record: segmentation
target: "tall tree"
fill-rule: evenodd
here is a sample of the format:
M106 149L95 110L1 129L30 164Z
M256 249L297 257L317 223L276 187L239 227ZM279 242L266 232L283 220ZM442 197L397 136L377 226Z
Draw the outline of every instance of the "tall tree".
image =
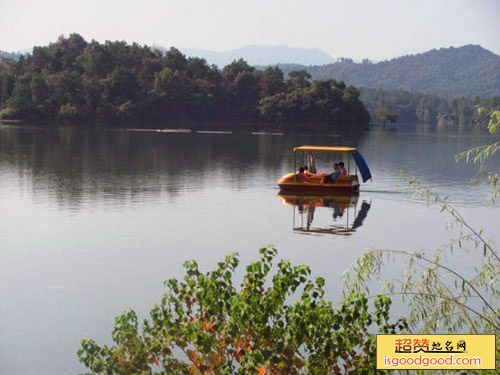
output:
M300 70L298 71L293 71L288 74L289 76L289 84L290 82L292 88L298 88L298 87L302 88L310 86L311 75L305 70Z
M375 112L377 116L382 122L383 126L385 127L388 120L391 124L396 122L398 118L398 114L394 112L392 112L387 109L383 107L378 107Z

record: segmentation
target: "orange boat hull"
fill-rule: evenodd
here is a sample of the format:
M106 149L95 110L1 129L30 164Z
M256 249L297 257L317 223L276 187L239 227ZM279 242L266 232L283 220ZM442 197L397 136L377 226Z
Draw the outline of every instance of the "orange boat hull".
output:
M294 173L290 173L282 177L282 178L277 182L281 192L291 193L295 193L303 195L354 195L359 194L359 183L357 175L340 176L336 183L322 183L322 176L312 176L302 181L297 181L296 175Z

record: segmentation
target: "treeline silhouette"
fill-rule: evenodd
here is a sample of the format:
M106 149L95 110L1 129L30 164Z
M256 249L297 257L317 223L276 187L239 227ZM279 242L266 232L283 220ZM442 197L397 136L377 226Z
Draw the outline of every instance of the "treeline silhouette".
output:
M237 127L244 123L266 124L270 128L285 128L304 127L312 129L323 126L355 130L367 128L370 119L369 113L359 98L359 90L332 79L311 81L311 76L305 71L290 72L287 79L278 67L269 67L262 71L249 66L242 58L220 69L200 58L186 58L179 50L172 48L166 52L146 46L117 41L102 44L95 41L87 42L78 34L72 34L68 37L61 36L56 42L44 47L35 47L31 54L20 57L18 61L4 59L0 61L0 115L4 118L18 118L27 121L101 122L138 123L157 122L172 124L217 122Z

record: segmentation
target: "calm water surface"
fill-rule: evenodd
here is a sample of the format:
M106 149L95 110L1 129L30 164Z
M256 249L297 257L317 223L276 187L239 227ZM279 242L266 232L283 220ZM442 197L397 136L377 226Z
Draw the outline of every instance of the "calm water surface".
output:
M127 308L133 308L143 316L160 297L163 290L162 282L168 278L182 275L182 263L187 259L197 259L202 269L208 270L231 251L239 251L243 264L257 258L257 249L268 243L276 244L280 257L311 265L314 275L326 277L328 296L337 302L341 293L340 274L361 254L371 248L434 249L454 235L443 228L449 218L419 201L410 199L406 184L397 179L401 169L438 193L447 194L471 222L495 239L500 238L496 223L500 208L485 206L488 189L467 183L475 174L474 168L455 163L454 155L461 151L491 141L482 135L430 131L424 127L404 128L397 132L375 130L358 137L285 135L281 136L152 133L120 130L1 126L0 135L0 375L34 374L41 375L75 374L84 371L76 356L80 338L91 337L102 343L109 343L114 317ZM275 181L294 167L292 147L304 144L358 146L371 168L374 182L365 183L358 199L302 200L279 196ZM333 160L318 158L319 169L326 171Z

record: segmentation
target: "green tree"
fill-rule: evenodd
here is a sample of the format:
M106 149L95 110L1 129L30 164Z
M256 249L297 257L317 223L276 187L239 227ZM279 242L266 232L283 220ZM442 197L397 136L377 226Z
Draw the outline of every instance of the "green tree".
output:
M381 120L384 127L385 127L388 120L391 123L395 123L399 117L397 113L393 112L390 111L383 107L378 107L375 111L377 117Z
M234 81L239 74L245 72L252 73L256 70L243 59L241 58L225 66L222 71L222 74L226 81L230 83Z
M188 61L184 55L177 49L173 47L171 47L169 51L165 54L165 65L169 68L174 71L186 71L188 66Z
M78 59L87 75L91 77L99 79L104 78L115 69L114 68L113 57L108 49L103 45L93 40L86 47Z
M259 79L260 96L262 97L275 95L285 90L284 76L282 71L277 67L267 67L262 73Z
M288 82L290 87L293 89L296 88L302 88L309 87L310 85L311 75L305 70L300 70L298 71L292 71L288 74L289 78Z
M50 93L48 84L42 76L37 75L32 79L31 83L32 99L36 108L37 112L40 113L41 117L49 117L51 113L50 114L50 109L47 102L49 98Z
M31 60L32 70L37 73L41 73L47 70L47 68L51 63L51 58L48 48L40 47L34 47L32 53Z
M77 59L83 52L86 48L87 44L83 37L77 33L73 33L67 38L63 35L59 36L58 43L63 47L62 68L65 70L71 70L76 69L80 70L80 67L77 63Z
M61 105L60 110L59 108L58 114L59 118L64 121L73 121L78 118L78 111L76 107L70 103L66 103L65 105Z
M202 58L190 57L187 61L187 69L189 76L193 79L205 79L209 73L210 72L210 68L207 64L206 60Z
M173 70L167 67L156 75L154 85L154 91L161 99L164 106L162 109L163 113L169 116L183 112L185 104L186 104L190 90L190 80L186 73L178 70Z
M35 105L33 101L32 92L31 86L29 78L22 78L17 83L14 88L11 97L7 100L7 105L12 108L14 112L18 116L29 118L33 115L33 111L35 110Z
M0 105L4 104L11 95L15 85L15 80L14 75L12 75L9 71L5 71L0 73Z
M171 279L166 282L168 291L154 307L140 329L137 316L133 311L128 311L116 319L112 347L100 346L91 339L82 340L78 358L95 374L188 374L197 375L242 374L276 375L311 374L375 374L375 338L370 332L393 333L405 327L404 321L389 324L389 298L382 297L375 300L373 312L369 311L367 298L358 294L345 299L339 308L334 308L330 302L324 299L324 279L310 279L310 269L306 266L294 266L283 260L276 264L276 272L271 278L270 273L273 268L273 260L277 253L274 248L267 247L260 250L261 259L248 265L240 289L233 287L233 275L239 263L237 255L230 255L212 271L203 274L195 261L185 263L186 274L183 281Z

